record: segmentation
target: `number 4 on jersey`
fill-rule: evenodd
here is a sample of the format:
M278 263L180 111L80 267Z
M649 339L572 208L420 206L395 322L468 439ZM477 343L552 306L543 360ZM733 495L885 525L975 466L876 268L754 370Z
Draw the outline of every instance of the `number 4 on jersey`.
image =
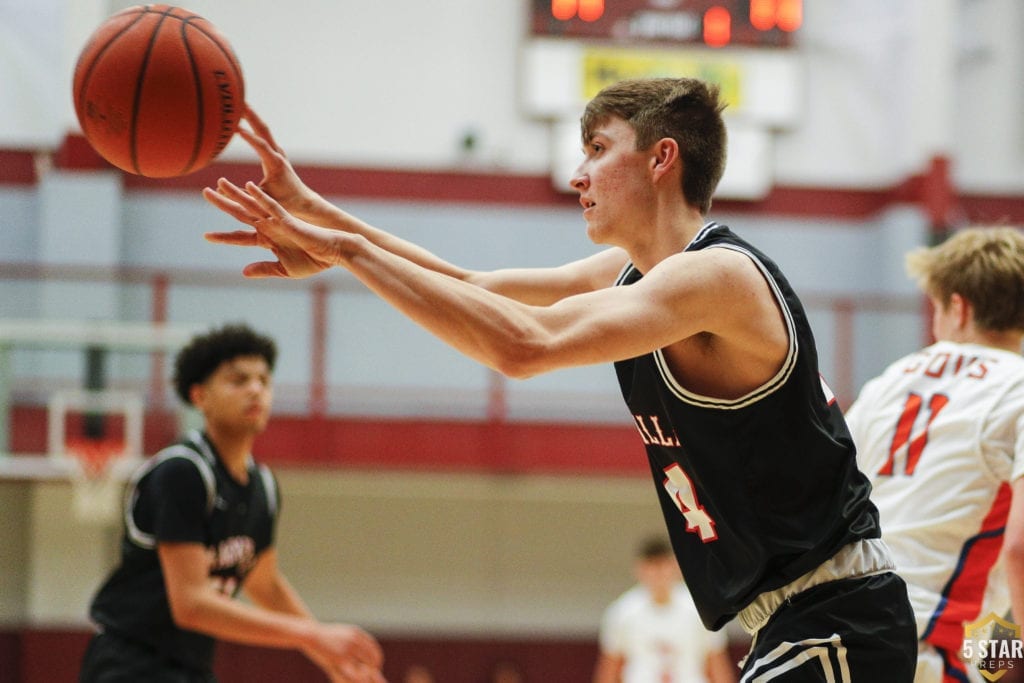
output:
M706 543L717 539L714 522L697 499L695 490L690 479L677 463L665 469L666 478L663 484L669 495L687 521L687 531L698 534L702 541Z
M904 473L912 476L928 440L928 431L932 423L939 413L949 402L948 396L941 394L934 394L929 398L927 407L928 413L927 420L923 430L915 436L911 433L916 422L924 401L921 395L911 392L908 396L901 414L890 446L888 458L878 472L881 476L893 476L896 454L906 446L907 452Z

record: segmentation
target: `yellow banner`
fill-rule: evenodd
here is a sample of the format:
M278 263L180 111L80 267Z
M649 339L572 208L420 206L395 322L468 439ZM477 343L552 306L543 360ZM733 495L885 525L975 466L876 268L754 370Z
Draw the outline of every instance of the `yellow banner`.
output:
M741 99L743 71L740 62L720 57L709 58L696 56L692 53L685 53L666 51L640 51L629 49L607 48L585 48L583 55L583 100L588 101L604 87L625 79L661 77L685 77L696 78L719 85L722 98L734 112L742 107Z

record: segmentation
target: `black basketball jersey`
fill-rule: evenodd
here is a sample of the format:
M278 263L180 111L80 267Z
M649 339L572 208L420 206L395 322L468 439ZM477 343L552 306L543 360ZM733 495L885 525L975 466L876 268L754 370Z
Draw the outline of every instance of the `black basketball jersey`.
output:
M643 440L674 550L706 627L717 630L760 594L783 586L821 564L849 542L880 536L877 511L869 499L870 484L856 466L854 446L837 403L820 376L814 340L800 301L775 263L724 226L709 222L685 249L728 248L745 254L758 266L775 296L788 329L789 351L778 373L762 386L738 399L726 400L698 395L679 383L671 374L661 350L615 364L621 390ZM643 275L629 263L616 284L628 287Z
M277 486L269 469L250 460L247 484L242 485L229 475L206 436L192 431L186 439L157 453L137 470L127 487L124 511L125 534L122 541L121 562L97 593L91 605L90 617L102 628L147 645L166 657L205 671L212 667L215 640L207 635L178 628L173 621L156 546L163 542L187 542L204 544L211 559L210 579L224 595L235 596L260 553L272 545L278 502Z

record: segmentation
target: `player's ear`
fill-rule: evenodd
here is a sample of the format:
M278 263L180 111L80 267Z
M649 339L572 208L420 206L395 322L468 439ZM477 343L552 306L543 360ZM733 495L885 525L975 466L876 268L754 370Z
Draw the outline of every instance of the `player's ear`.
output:
M205 394L204 391L204 385L200 383L195 383L190 386L189 391L189 397L191 405L197 408L201 407L203 398Z
M652 150L651 165L656 179L669 172L676 164L680 162L680 154L678 142L672 138L666 137L660 139L654 143Z
M954 314L958 328L963 329L969 324L974 315L973 306L970 301L957 292L951 293L948 309Z

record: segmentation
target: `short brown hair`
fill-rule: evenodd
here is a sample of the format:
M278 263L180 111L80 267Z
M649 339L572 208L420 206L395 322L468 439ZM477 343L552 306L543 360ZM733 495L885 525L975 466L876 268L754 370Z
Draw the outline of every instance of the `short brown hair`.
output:
M658 535L645 538L641 541L637 548L636 555L639 559L646 560L654 560L673 556L673 551L668 541L665 537Z
M916 280L924 292L946 305L955 292L971 303L974 310L974 322L979 328L994 331L1024 330L1024 234L1020 229L1011 227L985 227L979 226L959 230L943 242L930 248L919 248L906 255L906 271Z
M682 189L685 200L706 215L710 210L712 196L724 172L726 160L727 133L721 114L726 105L719 100L719 87L693 78L652 78L625 80L603 88L586 106L581 122L582 139L586 145L593 136L595 128L613 117L619 117L631 125L636 133L636 149L645 149L661 138L670 137L678 143L683 164Z

